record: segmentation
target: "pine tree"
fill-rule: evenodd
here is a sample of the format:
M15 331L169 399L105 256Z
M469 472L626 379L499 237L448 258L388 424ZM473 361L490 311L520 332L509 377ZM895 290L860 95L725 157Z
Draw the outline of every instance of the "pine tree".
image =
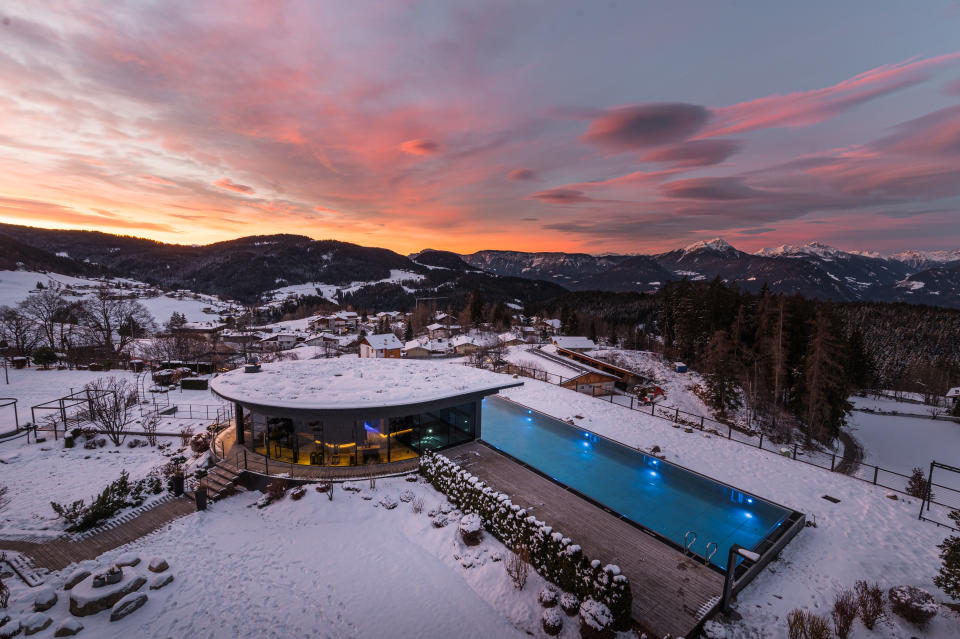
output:
M740 407L741 403L737 381L737 374L738 363L734 356L733 343L726 331L720 330L714 333L708 346L706 360L707 366L706 383L710 406L722 415L726 414L728 410L735 410Z
M823 305L817 312L804 364L803 374L798 394L799 415L805 423L809 435L822 443L831 443L838 435L852 407L848 401L849 387L845 369L846 353L835 323L828 307Z
M414 337L413 332L413 327L412 320L408 320L405 324L404 335L403 339L406 342L412 341Z
M596 324L596 319L591 320L589 331L588 338L595 343L598 341L597 329Z
M960 600L960 536L949 536L938 546L942 563L937 575L933 579L934 584L941 589L954 600ZM948 515L958 529L960 529L960 511L953 511Z

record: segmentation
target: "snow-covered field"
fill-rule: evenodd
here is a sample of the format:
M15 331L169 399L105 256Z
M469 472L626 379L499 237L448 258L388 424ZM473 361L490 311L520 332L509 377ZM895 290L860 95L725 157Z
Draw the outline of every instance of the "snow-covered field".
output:
M509 582L502 561L493 561L493 554L504 555L504 548L487 534L480 546L466 547L459 541L455 523L440 529L432 527L426 512L442 502L442 496L425 483L410 484L398 478L378 481L372 501L336 487L333 501L311 489L299 502L286 498L259 511L254 506L258 493L246 493L212 505L208 511L188 515L147 537L81 565L93 570L105 568L130 551L144 560L133 571L151 577L145 566L154 557L166 558L175 581L158 591L145 589L150 600L128 618L111 624L108 611L82 618L84 636L101 638L156 637L201 637L214 639L253 636L268 638L307 637L422 638L445 637L503 638L544 635L539 629L540 606L535 599L544 582L534 573L519 594ZM415 514L407 502L389 511L378 504L381 497L409 489L425 498L425 511ZM7 615L26 618L33 594L20 584L15 589ZM55 623L37 637L49 637L62 619L69 617L66 593L59 591L60 599L48 613ZM561 638L578 637L575 620L567 617ZM60 586L73 569L69 568L48 578L48 584Z
M29 271L0 271L0 305L13 306L28 297L38 282L49 288L71 286L78 299L93 292L103 282L100 280L76 277L53 273L41 273ZM172 297L166 294L137 298L139 302L145 306L159 324L168 321L174 312L182 313L188 321L197 322L215 320L218 315L204 312L203 309L208 307L215 311L219 308L226 309L230 306L210 296L205 295ZM122 283L140 289L149 289L148 285L125 279L115 279L106 282L113 285Z
M949 531L917 520L919 502L910 498L887 499L888 491L854 479L697 431L689 434L660 419L538 381L526 380L523 386L501 392L513 400L637 448L659 445L669 460L804 513L818 526L805 529L739 598L738 610L744 620L730 627L732 637L787 637L786 614L795 607L805 607L828 617L834 594L841 588L851 588L859 578L878 582L885 589L902 584L914 585L934 593L940 601L950 601L931 581L939 566L937 545ZM941 638L960 636L960 618L943 607L923 636ZM920 632L892 616L872 635L859 625L853 638L919 636ZM823 494L841 499L835 504L823 499Z

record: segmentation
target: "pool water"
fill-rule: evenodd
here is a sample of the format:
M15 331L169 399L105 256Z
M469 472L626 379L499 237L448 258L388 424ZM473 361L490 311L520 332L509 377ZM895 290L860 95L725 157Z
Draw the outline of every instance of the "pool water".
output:
M665 461L644 454L553 418L502 399L491 397L483 400L481 440L632 521L681 546L688 531L697 533L691 550L704 557L711 541L717 546L710 563L725 569L729 548L735 543L752 550L783 523L792 511Z

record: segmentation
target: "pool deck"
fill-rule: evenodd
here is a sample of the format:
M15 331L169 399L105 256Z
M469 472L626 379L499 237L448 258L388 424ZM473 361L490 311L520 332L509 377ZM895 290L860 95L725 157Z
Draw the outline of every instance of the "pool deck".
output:
M717 601L723 589L722 576L613 514L595 505L483 443L472 442L446 450L443 454L499 491L509 494L512 501L530 510L532 514L581 545L587 555L604 563L616 563L630 580L633 599L632 614L634 620L657 636L687 636Z

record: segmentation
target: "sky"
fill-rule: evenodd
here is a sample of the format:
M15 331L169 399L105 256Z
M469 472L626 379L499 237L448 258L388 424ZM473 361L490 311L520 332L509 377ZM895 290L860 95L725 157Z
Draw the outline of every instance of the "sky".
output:
M817 240L848 250L956 249L960 243L960 2L820 2L460 1L179 0L137 1L4 0L0 8L0 222L57 228L90 229L186 244L202 244L255 234L294 233L410 252L429 247L464 252L487 249L646 253L720 236L744 251Z

